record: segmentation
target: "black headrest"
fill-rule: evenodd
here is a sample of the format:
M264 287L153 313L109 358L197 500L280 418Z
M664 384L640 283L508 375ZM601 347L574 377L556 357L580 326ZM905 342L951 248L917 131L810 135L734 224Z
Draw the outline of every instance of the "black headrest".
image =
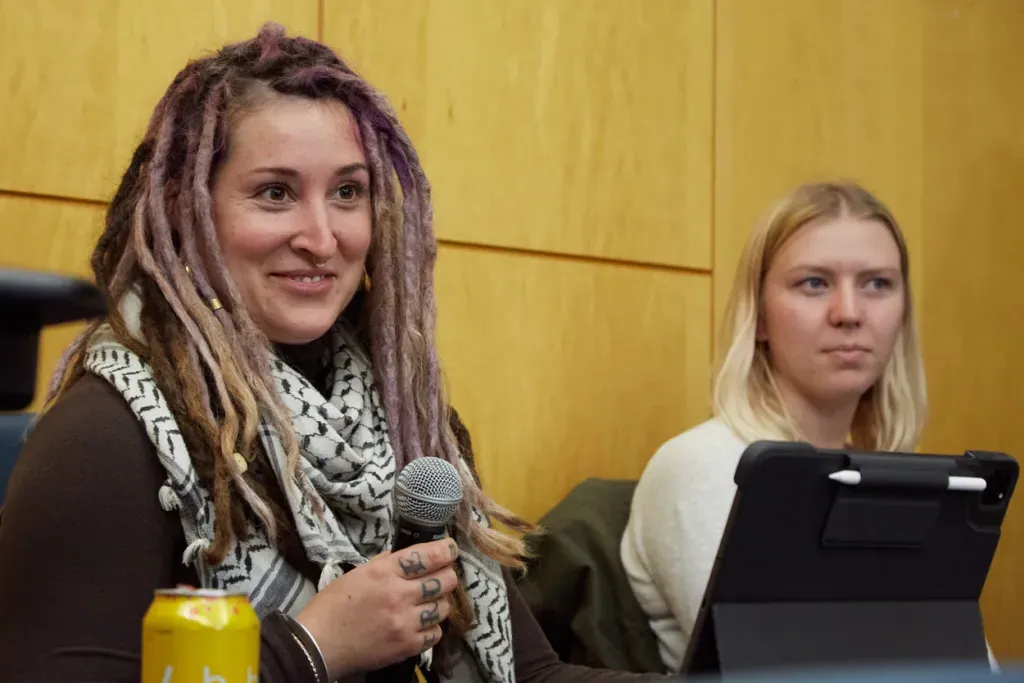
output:
M76 321L103 315L106 311L102 295L96 286L86 280L50 273L0 267L0 325L5 331L15 326L30 326L38 329L47 325Z
M0 411L21 410L31 404L35 391L40 330L45 326L82 320L105 315L106 309L102 294L94 284L81 279L50 273L4 268L0 268Z

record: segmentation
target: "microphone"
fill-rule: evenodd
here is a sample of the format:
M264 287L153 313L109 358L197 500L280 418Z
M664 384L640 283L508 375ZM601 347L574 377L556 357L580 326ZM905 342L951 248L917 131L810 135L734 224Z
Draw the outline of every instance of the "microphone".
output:
M398 551L414 545L442 539L447 536L447 525L457 512L463 496L461 476L453 465L439 457L426 456L415 459L403 468L397 477L393 493L395 516L395 534L392 544L392 551ZM409 683L414 680L414 670L419 659L418 655L368 673L366 679L367 683Z
M403 468L397 478L393 493L396 521L395 535L392 546L394 552L414 545L442 539L447 536L447 525L459 508L463 495L461 477L454 466L441 458L428 456L415 459Z

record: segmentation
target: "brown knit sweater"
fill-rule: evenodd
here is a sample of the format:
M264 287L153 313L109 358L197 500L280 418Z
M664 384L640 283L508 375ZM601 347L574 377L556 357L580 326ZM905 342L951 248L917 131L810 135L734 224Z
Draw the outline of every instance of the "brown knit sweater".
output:
M10 480L0 531L0 683L138 682L142 618L157 588L199 583L193 570L180 562L186 544L178 516L160 508L157 492L166 476L150 441L122 397L102 379L88 375L71 388L42 419L27 442ZM516 674L518 683L568 683L573 682L634 683L665 678L595 670L560 663L513 583L508 581ZM289 634L268 624L261 631L261 681L265 683L313 683L315 679L304 657ZM295 543L283 549L289 561L315 582L319 572Z

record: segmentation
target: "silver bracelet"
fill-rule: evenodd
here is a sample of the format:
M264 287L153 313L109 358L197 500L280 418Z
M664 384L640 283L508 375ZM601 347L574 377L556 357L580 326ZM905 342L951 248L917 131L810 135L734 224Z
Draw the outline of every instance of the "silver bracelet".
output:
M279 618L283 619L288 626L294 639L304 653L318 683L329 683L329 674L323 653L312 634L298 621L284 612L278 612Z
M289 617L292 622L298 627L305 636L307 642L311 645L323 673L324 673L325 683L329 683L326 681L327 673L327 667L325 657L316 640L304 625L296 620Z
M313 673L317 683L328 683L322 680L321 675L313 658L306 646L298 635L294 632L291 634L297 645L306 657L306 659Z

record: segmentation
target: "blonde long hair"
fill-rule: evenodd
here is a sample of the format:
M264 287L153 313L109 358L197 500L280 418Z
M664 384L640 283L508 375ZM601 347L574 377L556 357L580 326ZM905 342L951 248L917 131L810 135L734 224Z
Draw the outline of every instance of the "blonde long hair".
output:
M801 186L775 204L754 228L742 254L724 317L718 366L712 397L715 414L739 437L748 442L760 439L807 441L787 410L776 385L764 345L756 341L765 274L783 245L802 227L815 220L843 217L880 221L889 228L899 249L905 300L903 324L881 378L861 398L849 433L852 446L858 449L883 451L912 450L920 438L926 415L926 390L923 363L918 343L910 285L908 251L902 231L890 211L872 193L853 183L818 183Z

